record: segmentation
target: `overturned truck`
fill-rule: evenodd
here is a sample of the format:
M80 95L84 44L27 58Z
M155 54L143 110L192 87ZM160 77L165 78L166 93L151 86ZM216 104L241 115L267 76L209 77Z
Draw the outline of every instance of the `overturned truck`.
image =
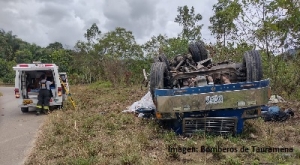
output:
M159 55L155 60L151 67L150 76L150 91L156 108L153 112L157 119L166 125L170 125L177 134L191 134L197 132L221 133L238 134L242 132L245 120L259 117L261 112L261 106L267 104L270 94L269 79L263 79L261 56L259 52L255 50L251 50L244 53L242 63L235 63L231 61L225 61L221 63L213 63L212 59L208 57L208 52L205 47L204 43L200 41L189 45L187 54L175 56L172 60L168 60L164 54Z

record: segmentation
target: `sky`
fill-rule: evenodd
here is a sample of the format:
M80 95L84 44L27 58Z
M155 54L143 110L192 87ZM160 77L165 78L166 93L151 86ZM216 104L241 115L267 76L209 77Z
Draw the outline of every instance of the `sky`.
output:
M175 37L181 31L181 27L173 21L177 15L177 7L186 5L189 7L194 6L196 13L200 13L203 18L201 22L204 26L202 30L202 36L206 42L215 41L208 28L209 24L209 19L213 14L212 7L218 0L127 0L40 0L0 0L0 29L7 31L11 31L20 38L28 42L37 44L41 46L46 46L50 43L57 42L61 42L64 46L73 47L78 40L84 40L84 34L89 27L95 22L100 30L104 33L108 31L113 30L117 27L122 27L133 32L137 42L142 45L152 37L161 34L165 34L170 37Z

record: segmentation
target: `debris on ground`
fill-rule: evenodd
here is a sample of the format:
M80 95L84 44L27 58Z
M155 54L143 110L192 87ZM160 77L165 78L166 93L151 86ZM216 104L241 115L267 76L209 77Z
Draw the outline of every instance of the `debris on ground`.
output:
M277 104L282 103L287 103L287 101L282 97L278 95L271 95L270 100L269 98L268 106L263 106L262 109L261 116L264 120L265 122L272 121L285 121L292 117L294 117L294 111L290 108L285 107L286 109L284 110L277 105Z
M269 100L268 104L275 104L279 103L286 102L281 96L277 95L272 95Z
M294 113L292 109L287 109L284 111L281 110L280 107L276 106L264 106L262 109L261 116L264 120L265 122L272 121L285 121L289 119L290 117L294 117Z
M258 136L253 134L252 132L250 135L250 138L255 139L259 138L258 137Z
M153 112L156 107L153 102L152 97L150 91L146 93L146 95L141 98L141 100L135 102L125 110L122 112L126 112L137 113L139 117L147 117L146 113L147 114L151 112Z

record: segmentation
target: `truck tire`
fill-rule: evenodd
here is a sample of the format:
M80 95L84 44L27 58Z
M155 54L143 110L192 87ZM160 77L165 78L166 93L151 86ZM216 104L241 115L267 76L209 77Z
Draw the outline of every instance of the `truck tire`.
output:
M194 61L194 62L198 62L204 60L208 58L208 53L203 42L201 41L197 41L199 42L193 43L190 44L188 49L190 54L191 54Z
M166 54L160 54L158 57L160 62L164 62L165 63L168 70L170 70L170 65L169 61L165 55Z
M153 63L160 62L160 60L158 56L155 56L153 59Z
M263 78L262 63L261 56L258 50L252 50L250 51L245 52L243 60L243 64L246 69L246 81L249 82L255 81L259 81Z
M167 67L165 62L157 62L152 64L150 74L150 92L152 96L153 100L154 98L154 93L155 89L163 89L165 87L166 83L166 78L165 80L167 73Z
M196 46L197 46L200 52L200 54L201 60L199 61L206 60L208 57L208 52L205 46L204 42L200 41L198 41L197 43L196 41Z
M27 107L23 107L25 108L21 108L21 110L24 114L25 113L29 112L29 108Z

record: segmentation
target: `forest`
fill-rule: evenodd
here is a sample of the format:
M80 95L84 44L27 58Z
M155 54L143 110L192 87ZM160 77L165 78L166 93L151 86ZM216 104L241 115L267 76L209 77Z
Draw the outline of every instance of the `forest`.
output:
M140 84L143 79L142 69L149 71L153 58L159 54L164 53L167 57L171 58L179 54L183 54L188 52L187 48L190 42L201 40L205 41L202 37L201 32L204 25L201 23L203 16L195 11L195 7L181 6L177 8L178 14L173 20L182 27L182 31L175 37L168 37L163 32L156 36L152 36L145 44L138 44L135 39L133 32L122 27L116 27L113 31L104 32L99 29L97 24L92 24L88 30L83 34L86 40L77 42L72 49L63 48L63 43L58 42L54 42L45 47L42 47L36 44L27 42L19 38L11 31L0 30L0 79L1 83L14 83L14 78L15 74L12 67L18 63L31 63L34 61L40 61L46 63L53 63L57 64L62 72L67 72L69 76L69 81L73 84L89 84L97 82L111 82L114 86L123 85L133 85ZM237 61L241 60L244 52L251 49L260 50L263 57L264 73L264 78L270 78L272 83L273 92L282 95L291 99L300 99L300 74L297 73L300 62L299 58L300 36L300 2L296 0L276 0L272 1L260 0L220 0L213 7L214 15L210 18L210 23L209 28L213 37L217 39L217 43L205 43L211 57L216 61L230 60Z

